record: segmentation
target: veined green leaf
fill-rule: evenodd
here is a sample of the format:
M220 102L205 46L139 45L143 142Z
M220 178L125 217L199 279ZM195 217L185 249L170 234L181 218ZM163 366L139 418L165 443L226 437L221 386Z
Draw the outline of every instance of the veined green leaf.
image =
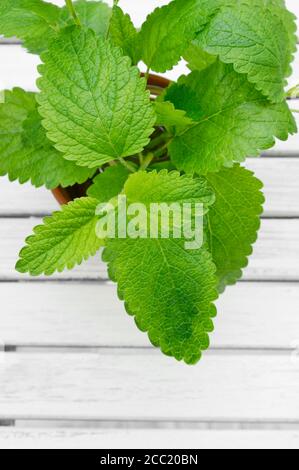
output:
M122 165L116 165L107 168L104 172L98 175L94 178L93 183L88 189L87 194L92 197L98 199L98 201L103 203L108 202L114 197L118 195L122 190L126 181L131 173Z
M0 33L6 37L11 37L15 36L22 40L29 52L35 53L39 54L48 49L49 43L59 34L60 30L66 26L74 24L74 21L67 7L59 8L51 3L40 0L1 0L0 9ZM111 15L111 10L108 5L100 1L93 1L77 0L74 4L75 9L82 25L94 30L96 34L105 37L107 33Z
M98 36L105 38L107 34L112 13L111 9L105 2L100 0L92 1L78 0L73 2L76 13L82 26L92 29ZM60 18L60 29L67 26L70 26L74 24L74 20L66 6L61 9Z
M142 47L142 59L149 68L157 72L165 72L171 69L176 65L196 34L206 22L208 18L208 11L213 8L206 9L206 5L207 1L195 0L174 0L167 5L156 9L153 13L149 15L146 21L142 26L139 39ZM213 4L217 2L210 0Z
M141 151L148 143L156 120L144 79L139 77L139 69L131 66L129 58L123 56L120 49L112 46L109 42L98 39L91 30L86 31L74 26L63 31L57 40L52 43L48 51L42 55L43 64L39 69L42 76L37 82L42 93L37 97L40 105L39 110L44 119L43 124L47 131L48 137L54 142L57 149L64 153L66 159L74 161L79 165L92 168L118 158L133 155Z
M217 173L211 173L207 175L207 179L215 193L216 201L207 214L207 233L209 244L209 249L217 268L217 275L219 279L219 290L223 291L226 285L234 284L242 275L242 269L246 267L248 262L248 257L252 252L252 245L256 241L258 230L260 227L260 218L263 208L264 197L261 191L263 185L251 172L237 164L230 168L224 168Z
M49 190L59 186L65 187L84 182L93 175L95 170L79 167L72 162L64 159L61 153L56 150L47 138L44 130L41 124L41 118L37 110L37 105L34 93L27 92L16 87L14 90L5 92L5 96L4 103L0 104L0 175L7 175L11 181L18 180L21 184L30 181L36 188L45 185Z
M222 61L228 64L233 64L235 70L239 73L245 74L250 82L254 83L257 89L274 102L281 102L285 96L284 88L287 83L286 78L290 73L290 65L294 48L289 44L290 37L284 26L283 20L269 8L259 5L254 1L252 6L242 2L222 8L217 13L199 34L196 39L205 51L214 55L218 55ZM285 10L280 9L285 17L287 14ZM277 6L274 10L277 14ZM295 39L294 31L292 33Z
M163 126L167 128L176 127L178 130L178 132L182 131L190 126L194 125L195 121L188 117L186 111L180 110L175 108L173 104L169 101L154 101L154 108L157 116L156 125L159 126Z
M184 58L187 62L188 68L192 71L196 70L201 71L205 69L211 65L217 60L217 56L209 54L203 50L197 40L195 39L190 45L184 54Z
M148 333L151 342L165 353L190 364L196 363L205 349L209 346L208 332L213 330L212 318L215 314L215 308L212 302L217 298L216 287L215 268L210 255L204 247L192 250L186 250L183 239L123 238L107 239L103 259L108 262L110 278L117 282L120 296L124 300L128 313L134 316L137 325L141 330ZM215 199L203 178L193 179L175 172L168 173L165 169L158 173L154 171L150 173L139 172L130 176L125 185L124 192L129 203L143 203L146 207L155 202L203 203L207 208Z
M191 173L204 174L217 171L224 165L230 165L234 162L244 161L247 156L257 156L263 150L271 148L275 143L275 136L281 140L287 140L289 134L296 133L296 124L286 102L276 104L270 103L252 84L248 82L245 75L236 73L231 65L217 62L202 72L193 72L188 76L181 79L179 83L191 88L196 95L196 101L194 105L202 112L202 116L198 123L180 135L174 138L169 148L172 159L178 169ZM185 109L181 100L180 109Z
M123 51L123 53L131 58L133 64L137 64L141 58L141 45L139 41L138 42L139 37L136 29L133 24L129 15L124 13L120 7L114 5L112 15L110 23L109 34L110 39L114 45L120 47Z
M61 272L66 268L71 269L77 264L81 264L82 261L95 254L103 244L103 241L98 238L96 234L96 226L98 218L95 214L98 203L97 199L87 197L77 199L62 207L61 211L53 213L52 217L44 217L43 224L34 228L34 234L26 239L27 246L22 249L20 253L20 258L16 266L17 270L22 273L29 273L34 276L42 274L51 275L56 271Z
M0 33L6 37L11 37L15 36L24 41L25 47L32 52L39 53L46 48L49 40L55 36L58 28L59 22L60 9L56 5L39 0L1 0L0 7Z

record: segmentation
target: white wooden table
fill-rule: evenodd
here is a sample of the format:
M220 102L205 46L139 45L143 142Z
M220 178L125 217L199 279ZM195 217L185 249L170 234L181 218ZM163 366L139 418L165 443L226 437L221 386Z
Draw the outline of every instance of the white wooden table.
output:
M259 240L243 280L218 300L219 315L215 322L215 333L211 336L212 347L196 367L188 367L163 356L149 346L146 336L140 333L117 299L115 286L107 280L105 267L98 257L71 272L56 275L51 279L31 279L14 271L14 264L25 237L44 215L58 207L52 196L45 190L0 180L0 408L0 447L31 447L164 448L278 447L299 448L299 135L285 143L279 142L276 148L260 159L251 159L247 164L265 183L266 203ZM31 90L35 88L37 58L26 54L19 44L2 44L0 48L0 78L2 87L20 86ZM125 5L138 23L154 5L168 2L157 1L147 2L125 0L120 3ZM299 81L299 55L297 54L291 85ZM299 14L298 0L288 0L289 7ZM293 102L292 107L299 108L299 102Z

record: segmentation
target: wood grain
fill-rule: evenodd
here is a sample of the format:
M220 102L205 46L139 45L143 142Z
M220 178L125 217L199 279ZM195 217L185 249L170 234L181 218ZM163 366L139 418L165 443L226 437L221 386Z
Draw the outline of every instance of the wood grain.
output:
M295 281L299 280L299 246L298 242L299 236L299 219L263 219L258 240L254 247L254 252L249 264L245 271L244 280L284 280ZM32 233L33 227L41 223L41 219L32 217L32 218L19 219L9 218L0 219L0 238L2 241L0 245L0 257L1 261L0 270L0 280L24 280L29 279L33 281L37 279L26 275L22 275L16 272L14 267L20 250L24 244L25 238ZM107 280L107 274L106 266L100 259L100 253L72 270L54 274L50 279L79 279L98 279Z
M208 431L188 430L146 430L142 429L134 430L126 429L122 430L108 429L101 430L79 429L26 429L0 429L0 449L131 449L133 442L136 449L274 449L299 449L299 433L295 431L221 431L212 430Z
M52 213L54 210L58 210L59 206L52 194L52 193L45 188L35 188L29 183L21 185L17 182L10 182L7 177L2 177L0 180L0 190L1 194L0 203L0 217L10 215L17 216L44 215ZM299 160L298 162L298 169L299 167Z
M269 355L245 354L241 355L207 352L203 360L196 366L190 367L161 355L159 351L145 350L114 350L108 349L95 353L60 353L52 354L31 353L5 354L0 363L0 381L1 385L0 406L0 419L51 419L138 420L161 421L165 420L192 421L226 420L243 421L279 421L299 422L298 396L299 392L299 366L298 357L278 354Z
M75 347L79 348L112 347L150 347L147 335L140 332L131 317L127 315L122 302L118 300L116 286L110 283L104 284L90 283L86 282L81 285L55 282L50 284L40 283L0 283L0 296L2 304L7 306L0 316L0 341L2 345L25 347ZM290 350L299 348L299 283L268 283L240 283L237 287L227 289L226 293L217 301L218 315L214 322L215 330L211 337L211 348L252 349L277 349Z
M257 177L263 181L266 200L265 205L264 217L299 217L299 158L273 158L263 157L247 159L245 166L254 172ZM49 214L53 211L60 208L50 192L44 188L37 189L29 184L20 185L18 182L10 183L6 177L0 178L0 189L1 193L0 204L0 216L27 215L37 216Z

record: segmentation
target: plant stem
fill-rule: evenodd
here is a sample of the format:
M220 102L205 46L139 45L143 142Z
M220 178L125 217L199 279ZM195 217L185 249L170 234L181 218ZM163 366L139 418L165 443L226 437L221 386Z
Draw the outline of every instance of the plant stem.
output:
M149 91L150 91L152 95L159 96L163 93L164 89L158 86L151 85L147 85L149 86L147 87Z
M299 84L297 84L297 85L288 90L286 94L287 98L292 98L294 99L299 97Z
M299 113L299 110L295 109L291 109L289 110L293 113Z
M66 5L69 10L69 11L73 17L75 22L78 26L81 26L81 23L78 17L73 4L72 1L73 0L65 0Z
M143 155L141 151L138 155L139 162L140 168L142 166L143 162Z
M135 165L121 157L118 157L119 162L128 170L132 173L134 173L136 172L136 168Z
M150 164L154 158L155 155L152 153L148 153L144 158L142 164L140 166L139 171L144 171Z
M155 158L159 158L163 156L164 156L165 152L166 148L167 149L169 142L166 142L164 145L159 148L154 152L153 153L153 154Z
M170 135L166 133L163 133L159 135L150 142L147 148L149 150L155 149L157 147L161 144L163 144L163 145L169 141L170 139Z
M150 68L148 67L144 75L144 77L146 81L147 83L148 81L150 72Z

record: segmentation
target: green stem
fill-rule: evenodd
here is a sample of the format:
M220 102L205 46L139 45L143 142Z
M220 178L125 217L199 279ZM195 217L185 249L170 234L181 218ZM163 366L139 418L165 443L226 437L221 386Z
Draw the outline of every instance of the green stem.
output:
M164 89L158 86L150 85L148 85L147 88L151 93L151 94L155 96L159 96L163 93Z
M134 164L128 161L121 157L118 157L119 162L128 170L132 173L134 173L136 172L136 168Z
M147 148L149 150L155 149L157 147L161 144L165 145L166 143L167 145L170 140L170 136L171 137L168 133L164 132L156 137L157 138L152 139Z
M299 110L295 109L291 109L289 110L293 113L299 113Z
M143 162L143 155L141 151L138 155L139 162L140 168L142 166Z
M287 91L286 95L288 98L292 98L294 99L299 97L299 84L297 84L297 85L293 87Z
M66 5L69 10L69 11L73 17L75 22L78 26L81 26L81 23L78 17L73 4L72 1L73 0L65 0Z
M146 81L147 83L149 78L150 72L150 68L148 67L146 71L144 76Z
M150 164L154 158L155 157L154 153L150 153L145 156L141 165L140 166L139 171L143 171L147 169L147 168Z
M153 151L153 154L155 158L159 158L163 156L164 156L165 152L166 148L167 149L169 142L166 143L155 151L154 153Z

